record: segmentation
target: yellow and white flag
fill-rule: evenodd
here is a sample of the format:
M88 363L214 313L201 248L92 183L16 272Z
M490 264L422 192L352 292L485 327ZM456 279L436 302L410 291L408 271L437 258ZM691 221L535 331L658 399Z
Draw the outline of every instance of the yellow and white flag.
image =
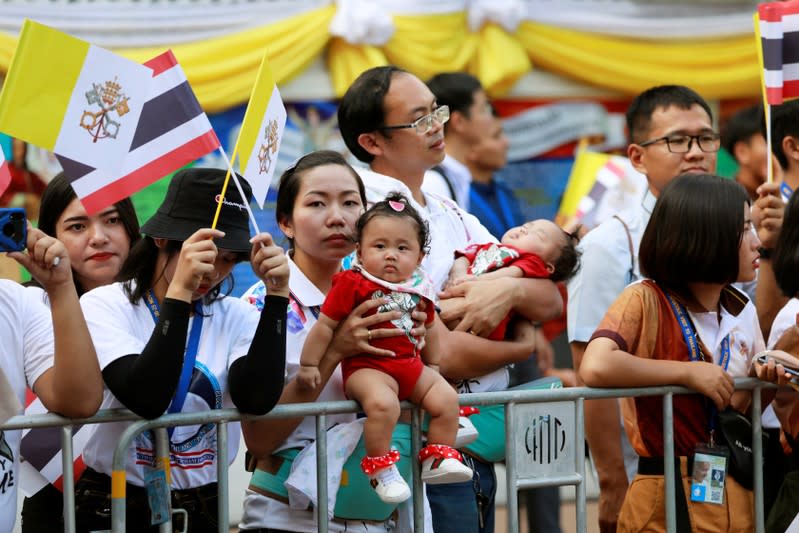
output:
M260 67L243 120L235 150L239 154L240 172L252 187L253 195L259 206L263 207L274 172L280 145L287 118L286 110L275 82L265 53Z
M142 108L151 93L152 69L54 29L26 19L0 96L0 131L89 166L113 172L119 169L130 148Z

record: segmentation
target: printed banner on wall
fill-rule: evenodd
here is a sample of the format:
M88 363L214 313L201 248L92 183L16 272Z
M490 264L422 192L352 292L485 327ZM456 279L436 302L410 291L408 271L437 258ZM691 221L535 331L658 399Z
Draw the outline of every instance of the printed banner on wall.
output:
M504 119L504 128L510 142L508 157L509 161L523 161L540 156L551 150L584 137L601 137L615 143L620 136L623 140L623 128L619 128L616 121L609 121L608 112L605 107L598 103L588 102L562 102L534 107Z

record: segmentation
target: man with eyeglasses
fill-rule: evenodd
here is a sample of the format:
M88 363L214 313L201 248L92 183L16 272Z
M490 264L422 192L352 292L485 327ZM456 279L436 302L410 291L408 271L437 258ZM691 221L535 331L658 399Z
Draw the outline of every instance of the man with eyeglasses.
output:
M494 114L487 95L480 82L476 77L464 72L448 72L435 75L427 83L439 105L449 106L450 119L444 126L446 156L442 162L426 174L422 189L453 199L464 210L469 210L469 191L472 178L469 168L469 154L476 144L485 138L494 124Z
M391 191L405 193L430 227L431 245L422 265L439 289L444 286L454 259L454 251L477 242L497 242L475 217L462 210L452 200L421 190L425 172L442 161L445 154L443 125L449 118L449 109L439 105L430 89L415 76L397 67L387 66L370 69L361 74L342 97L338 112L339 127L348 149L371 168L360 170L370 203L381 200ZM503 391L508 385L507 364L527 359L534 349L535 330L529 322L521 320L513 329L512 336L503 342L483 339L511 309L529 320L546 320L559 316L562 311L562 301L556 286L547 279L504 279L489 282L464 283L440 295L441 316L435 319L443 336L440 372L444 377L459 384L459 392ZM465 459L476 472L472 482L427 487L434 529L438 531L481 532L493 531L496 480L492 463L465 454ZM448 331L441 318L446 322L461 320L455 330Z
M578 370L586 345L607 310L627 284L641 277L637 257L640 240L660 191L678 175L686 173L715 173L720 137L713 129L712 111L704 99L692 90L684 86L668 85L650 88L636 97L631 104L626 115L629 142L627 154L635 168L647 177L649 187L640 205L608 220L587 234L578 247L582 252L581 269L568 285L567 326L575 369ZM629 483L637 470L637 458L621 428L618 399L585 401L585 433L597 471L600 485L599 522L601 532L615 532L619 512Z

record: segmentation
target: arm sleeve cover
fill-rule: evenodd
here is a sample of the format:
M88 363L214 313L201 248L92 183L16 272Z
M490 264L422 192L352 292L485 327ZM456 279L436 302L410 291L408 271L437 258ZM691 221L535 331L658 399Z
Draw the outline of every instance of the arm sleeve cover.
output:
M268 413L277 403L283 390L286 359L286 317L288 298L267 295L257 328L246 356L235 360L229 370L229 386L232 401L241 412L259 415Z
M102 372L105 383L109 389L123 405L138 415L150 419L156 418L166 411L176 391L182 368L191 306L187 302L166 298L161 305L159 320L141 354L133 354L121 357L106 366Z

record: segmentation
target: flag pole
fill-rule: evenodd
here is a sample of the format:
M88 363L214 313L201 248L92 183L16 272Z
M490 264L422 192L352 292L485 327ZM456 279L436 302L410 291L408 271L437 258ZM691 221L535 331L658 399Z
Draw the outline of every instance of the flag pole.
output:
M231 161L236 159L238 148L236 144L230 161L221 145L218 149L224 160L227 166L227 171L221 194L221 198L219 203L212 223L211 228L215 229L217 224L223 202L231 175L233 177L233 181L243 201L245 207L256 233L260 233L259 227L250 206L246 196L240 183L237 175L233 170Z
M754 34L756 42L756 50L758 58L761 90L763 101L764 118L766 129L766 137L768 158L767 159L767 183L773 183L774 179L772 140L771 115L770 105L768 99L765 77L765 71L763 51L763 45L760 27L759 11L757 9L753 15L754 29Z
M766 126L767 158L767 183L774 183L774 167L773 169L774 158L772 148L772 135L771 112L771 106L766 101L764 104L764 119Z

